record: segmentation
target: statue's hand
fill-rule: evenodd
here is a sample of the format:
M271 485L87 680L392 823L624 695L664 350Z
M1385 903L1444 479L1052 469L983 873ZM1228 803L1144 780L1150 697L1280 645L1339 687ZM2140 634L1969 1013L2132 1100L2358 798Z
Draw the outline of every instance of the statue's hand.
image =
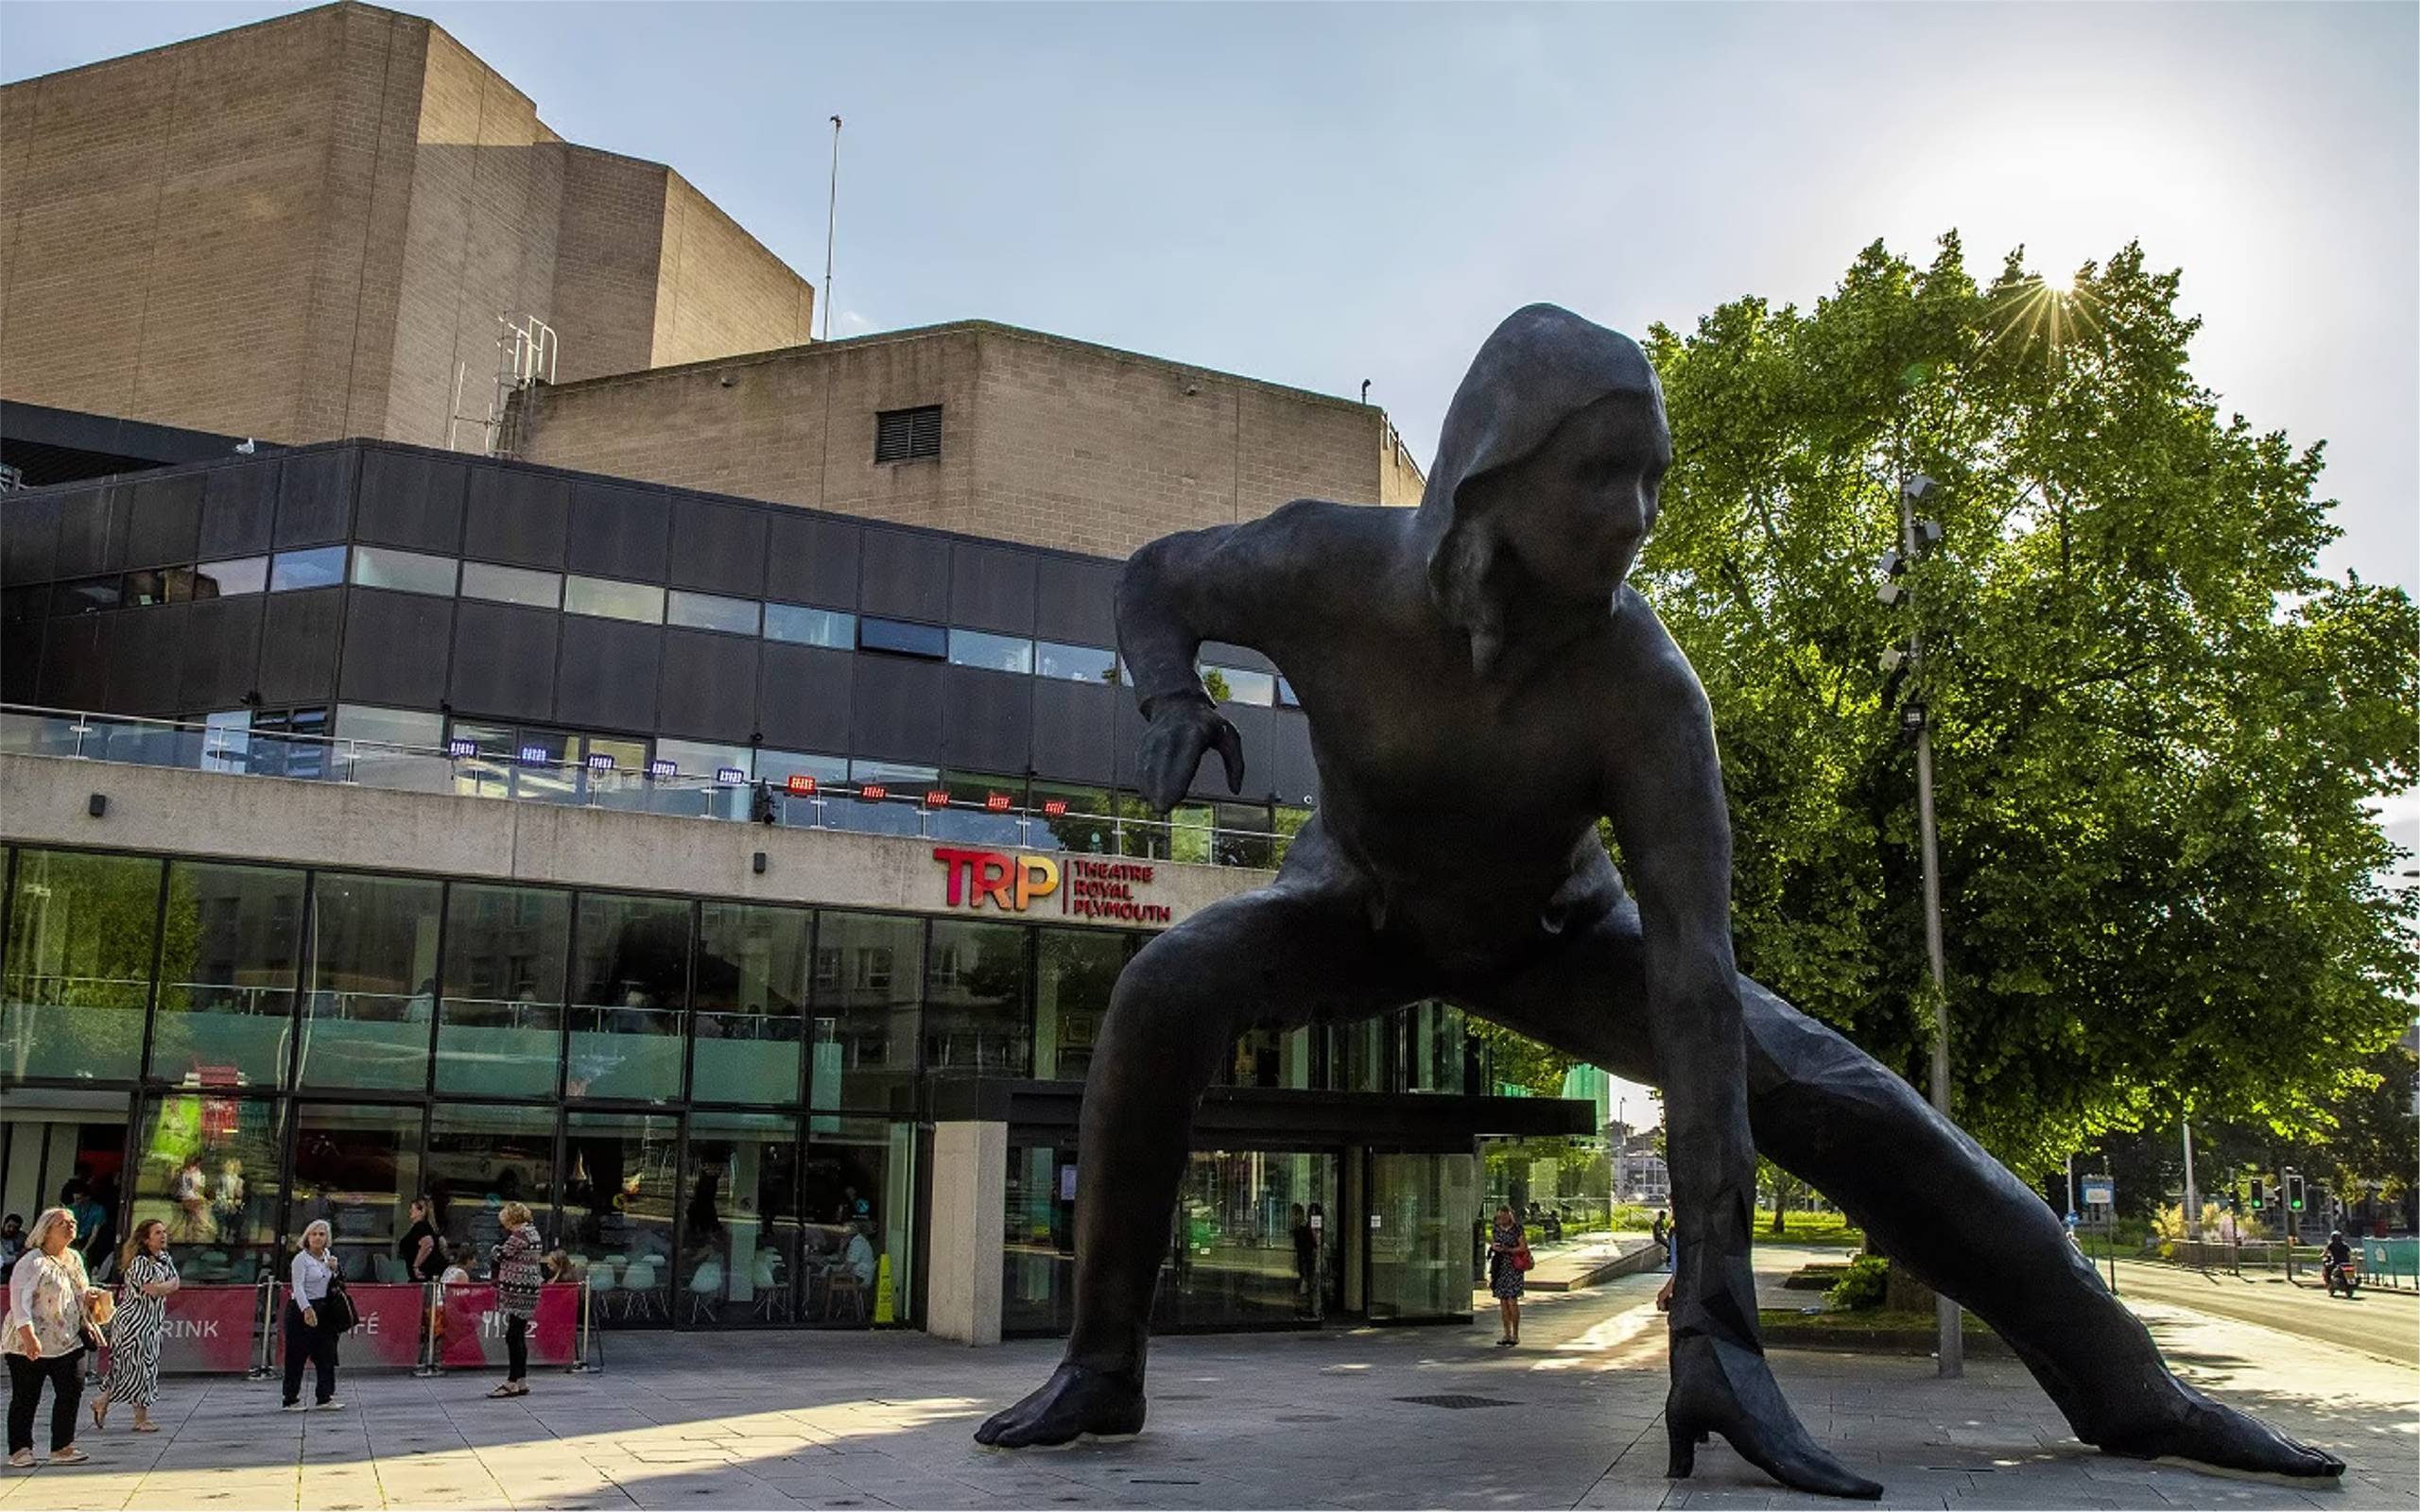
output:
M1205 694L1178 694L1153 700L1142 744L1139 781L1144 796L1155 811L1166 814L1184 797L1204 756L1215 747L1222 759L1230 793L1239 793L1245 767L1240 734Z

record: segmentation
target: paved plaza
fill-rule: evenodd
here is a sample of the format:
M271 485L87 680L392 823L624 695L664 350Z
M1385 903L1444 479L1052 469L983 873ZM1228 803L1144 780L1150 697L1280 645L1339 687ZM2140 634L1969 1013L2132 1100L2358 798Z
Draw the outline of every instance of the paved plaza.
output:
M44 1508L717 1507L1748 1507L1839 1504L1780 1492L1720 1443L1701 1452L1696 1478L1663 1480L1663 1332L1646 1276L1530 1302L1522 1349L1495 1350L1492 1319L1474 1326L1163 1339L1156 1349L1152 1424L1139 1440L1016 1455L976 1449L968 1436L982 1417L1046 1376L1058 1348L1043 1340L976 1351L914 1334L614 1335L603 1372L540 1376L520 1401L484 1400L492 1377L350 1376L343 1413L280 1414L273 1383L171 1380L157 1436L86 1435L94 1464L0 1477L0 1512ZM2411 1507L2420 1373L2387 1360L2161 1303L2139 1303L2172 1361L2199 1384L2341 1454L2352 1468L2340 1488L2263 1481L2102 1457L2072 1440L2046 1398L2012 1361L1973 1360L1962 1382L1938 1383L1927 1360L1789 1352L1773 1356L1785 1386L1818 1435L1889 1486L1886 1507Z

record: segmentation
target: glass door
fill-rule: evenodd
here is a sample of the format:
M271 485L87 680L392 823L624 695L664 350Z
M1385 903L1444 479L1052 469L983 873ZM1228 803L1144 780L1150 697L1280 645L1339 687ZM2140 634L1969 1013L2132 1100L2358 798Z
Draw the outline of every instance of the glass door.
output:
M1366 1295L1368 1314L1373 1321L1424 1319L1468 1315L1471 1310L1470 1252L1481 1216L1475 1154L1414 1154L1373 1152L1370 1156Z

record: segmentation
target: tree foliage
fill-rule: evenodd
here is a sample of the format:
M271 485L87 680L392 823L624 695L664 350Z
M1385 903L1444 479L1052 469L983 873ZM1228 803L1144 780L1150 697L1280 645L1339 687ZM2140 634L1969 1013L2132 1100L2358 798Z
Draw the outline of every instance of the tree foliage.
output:
M1935 742L1958 1118L2012 1165L2040 1175L2096 1136L2204 1109L2308 1131L2410 1018L2415 905L2376 880L2399 856L2364 805L2420 780L2420 618L2402 591L2316 575L2330 503L2313 496L2322 453L2221 414L2187 362L2197 322L2176 311L2180 275L2152 270L2135 246L2055 295L2013 254L1986 284L1970 277L1954 233L1923 268L1872 246L1811 311L1743 298L1649 342L1665 385L1677 454L1638 581L1696 665L1714 704L1734 824L1736 927L1742 967L1903 1072L1923 1066L1931 1028L1910 757L1900 716L1910 698L1928 705ZM1877 665L1910 632L1910 610L1877 602L1876 560L1898 542L1897 481L1928 473L1946 541L1909 571L1927 649L1922 687Z

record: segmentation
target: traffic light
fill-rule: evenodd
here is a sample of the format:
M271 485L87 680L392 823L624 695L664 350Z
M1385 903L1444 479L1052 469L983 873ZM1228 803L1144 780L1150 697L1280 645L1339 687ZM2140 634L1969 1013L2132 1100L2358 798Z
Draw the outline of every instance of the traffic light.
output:
M2250 1199L2250 1209L2256 1212L2265 1211L2266 1205L2266 1191L2263 1177L2254 1177L2249 1182Z
M2306 1180L2299 1173L2288 1173L2284 1177L2286 1201L2289 1211L2299 1213L2306 1209Z

